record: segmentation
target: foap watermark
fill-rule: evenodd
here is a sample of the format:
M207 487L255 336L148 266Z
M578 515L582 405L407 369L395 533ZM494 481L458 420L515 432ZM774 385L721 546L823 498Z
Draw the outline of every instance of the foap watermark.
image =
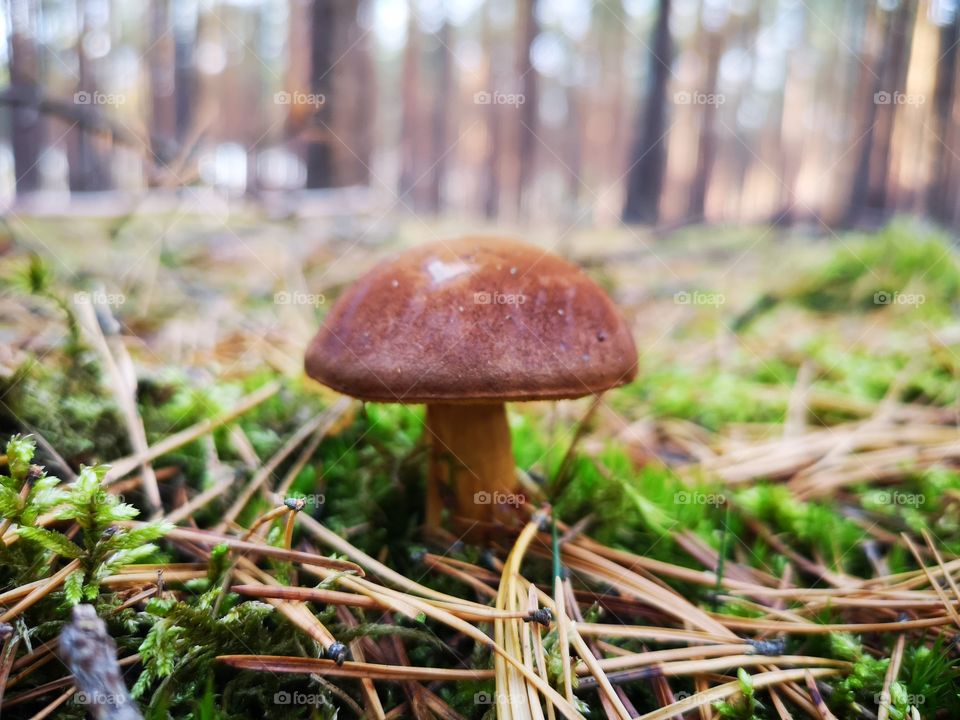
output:
M78 305L89 305L118 306L123 305L126 301L125 295L121 293L109 293L99 290L92 291L79 291L73 294L73 302Z
M511 695L507 693L501 693L485 691L479 691L474 694L474 704L477 705L510 704L510 705L527 703L529 701L525 695Z
M673 697L676 704L686 706L686 705L697 706L693 699L695 694L685 691L679 691Z
M900 305L917 307L925 303L925 295L918 293L903 293L896 291L891 291L881 290L874 293L874 304L879 305Z
M127 99L124 94L106 93L98 91L89 92L87 91L74 92L73 100L76 105L97 105L120 106L125 104Z
M885 705L890 708L894 703L899 704L904 703L909 706L918 707L926 703L924 694L894 693L882 691L874 694L874 701L878 706Z
M281 291L274 294L274 303L278 305L308 305L316 307L325 303L325 296L321 294L298 292Z
M927 98L922 94L910 94L897 91L892 92L884 91L879 91L874 94L874 103L878 105L909 105L918 106L924 104Z
M917 508L925 503L925 495L921 493L910 493L898 491L881 491L871 496L875 503L879 505L887 505L909 507Z
M725 295L718 293L698 291L681 291L674 294L674 303L680 305L701 305L718 307L726 302Z
M526 296L522 294L502 293L497 291L489 292L474 292L474 304L485 305L523 305L526 301Z
M474 103L478 105L507 105L517 107L525 103L525 95L518 93L507 93L483 91L479 91L474 94Z
M316 707L326 703L326 698L322 695L318 693L306 693L298 691L289 692L287 691L277 691L272 698L275 705L288 706L292 705L301 706L309 706Z
M309 508L322 506L325 502L325 494L311 494L298 497L289 497L284 500L284 504L292 510L299 511Z
M720 493L707 493L699 492L679 491L674 494L674 503L680 505L700 505L721 506L726 503L726 498L724 494Z
M103 693L98 691L88 692L80 690L75 693L74 697L74 701L79 704L87 706L119 706L125 704L128 699L122 694Z
M681 91L674 94L674 103L680 105L714 105L719 106L725 104L725 95L717 93L710 93Z
M119 504L126 504L126 498L124 494L111 492L108 490L102 489L97 491L93 494L92 499L95 504L101 504L111 502L110 498L114 498Z
M326 100L325 95L317 93L291 92L281 91L274 94L274 103L278 105L310 105L315 107L319 107L325 104Z
M479 491L474 494L474 503L480 505L511 505L517 507L525 503L526 499L525 495L521 493L508 493L497 491L490 492L488 491Z

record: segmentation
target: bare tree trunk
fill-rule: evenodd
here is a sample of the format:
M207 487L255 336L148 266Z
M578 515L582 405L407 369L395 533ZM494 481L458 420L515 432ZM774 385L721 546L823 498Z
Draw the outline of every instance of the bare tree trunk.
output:
M28 0L9 0L10 33L9 38L9 68L11 85L14 91L27 97L38 98L39 68L35 41L36 33L33 4ZM17 194L23 194L39 189L41 178L38 165L43 138L43 126L41 113L33 103L21 105L14 105L11 109L11 134Z
M334 52L337 28L337 3L326 0L314 0L311 15L311 54L310 87L311 93L329 100L331 96L334 64L337 60ZM308 140L306 159L307 171L306 188L333 188L336 184L336 172L332 138L330 133L331 119L330 103L326 102L317 107L313 116L313 130Z
M855 107L859 116L854 123L854 139L859 138L860 147L851 184L851 190L843 222L844 226L853 226L859 222L868 203L871 189L871 159L874 155L874 144L878 131L878 100L884 92L884 68L887 63L886 57L889 52L884 39L889 39L893 19L890 13L868 6L868 17L860 59L861 68Z
M622 215L623 221L630 223L656 223L659 218L659 203L664 181L666 166L666 148L665 135L667 95L672 49L669 23L671 0L659 0L659 10L653 33L650 57L652 84L646 96L643 112L638 112L634 143L627 183L626 200Z
M951 118L956 99L958 43L960 43L960 12L958 12L952 22L940 28L939 49L936 71L931 128L935 141L950 147ZM938 151L933 154L933 166L930 171L928 187L926 191L926 208L932 217L944 223L950 223L954 209L952 201L951 184L951 157L948 152Z
M688 221L699 222L705 219L706 198L717 153L716 132L717 94L717 86L720 56L723 48L723 36L719 33L702 28L703 45L706 49L704 61L706 72L702 93L702 109L698 148L697 165L690 190L687 217Z
M177 137L181 139L186 136L194 120L194 114L193 107L197 100L196 96L198 84L195 64L193 60L195 53L195 41L200 31L200 15L198 11L192 32L186 32L175 26L175 69L176 125Z
M886 46L888 54L885 60L881 80L892 102L878 105L877 120L868 183L867 208L881 213L887 209L888 199L888 182L892 139L895 116L901 106L896 97L904 93L907 67L909 60L915 4L904 0L890 18Z
M69 132L68 145L69 167L69 183L71 191L101 191L111 188L110 156L108 142L104 136L90 133L79 127L75 127ZM79 80L74 102L90 106L92 113L109 113L111 109L100 104L100 100L106 96L100 92L96 74L96 68L87 56L84 46L83 40L89 28L86 0L78 0L77 8L78 18L78 34L76 46Z
M420 79L420 36L416 18L415 7L412 3L407 28L407 38L404 50L401 85L402 107L400 149L401 154L398 193L401 201L409 205L416 206L416 189L415 184L419 176L420 163L419 124L420 99L419 95Z
M358 100L350 124L353 129L352 137L353 151L356 155L355 169L350 181L357 184L370 184L371 166L375 143L375 133L377 110L377 80L374 50L372 46L372 35L361 27L357 21L355 11L351 23L353 34L351 38L351 50L355 57L355 69L353 76L358 86Z
M362 29L357 21L361 0L324 0L337 8L335 42L333 54L335 66L331 72L331 93L327 97L331 115L329 125L332 137L335 184L341 186L365 184L369 182L372 150L372 132L375 114L375 77L370 48L370 34Z
M578 93L580 101L581 129L602 124L604 140L592 149L590 136L584 132L581 138L584 172L589 178L596 178L605 187L612 183L619 183L627 169L630 138L625 108L625 83L626 63L624 59L625 38L630 21L621 0L608 0L595 6L592 22L596 46L599 50L601 74L599 86L584 88Z
M797 53L791 52L787 59L786 78L781 98L776 139L781 182L778 191L778 199L769 222L781 226L789 226L795 221L797 214L797 182L799 175L805 142L805 135L801 124L802 114L799 110L804 107L807 90L799 69L803 60L797 57Z
M433 69L435 76L432 118L432 134L428 191L425 206L429 212L438 213L442 209L443 197L443 188L448 162L451 138L449 127L454 103L453 74L452 31L450 23L445 21L440 31L437 46L434 51Z
M150 121L151 151L162 164L167 162L176 154L177 126L176 49L175 39L171 28L170 7L170 0L151 0L151 42L148 59L151 102Z
M490 102L485 107L485 114L487 137L486 153L484 163L483 213L486 218L493 219L498 215L501 183L501 154L503 141L502 134L501 109L496 103ZM484 11L482 36L484 52L487 61L486 92L492 93L498 88L500 58L496 37L490 16L490 10L487 6Z
M532 45L539 31L535 12L536 0L519 0L518 8L519 28L519 45L517 59L517 75L520 79L523 100L518 110L519 125L518 130L518 164L516 198L518 216L525 217L524 202L524 195L535 174L536 153L538 122L538 92L537 73L532 64L530 55Z
M575 218L579 216L578 205L581 191L583 166L582 147L582 133L581 88L575 84L570 84L566 90L568 112L566 126L565 153L565 162L567 173L567 200Z

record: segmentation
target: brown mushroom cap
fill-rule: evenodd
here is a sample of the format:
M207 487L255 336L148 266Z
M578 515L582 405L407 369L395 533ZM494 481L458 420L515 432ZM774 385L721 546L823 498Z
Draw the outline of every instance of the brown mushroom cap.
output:
M597 393L628 382L635 377L637 356L632 336L610 299L581 269L545 250L505 239L472 237L420 246L376 266L339 297L305 355L308 375L343 393L365 400L412 403L438 403L572 398Z

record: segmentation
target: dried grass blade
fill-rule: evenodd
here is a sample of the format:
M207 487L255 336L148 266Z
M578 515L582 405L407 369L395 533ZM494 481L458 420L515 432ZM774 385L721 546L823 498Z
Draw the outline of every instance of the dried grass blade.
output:
M494 675L492 670L453 669L411 666L396 666L348 661L339 666L334 660L290 656L238 655L217 656L217 660L234 668L279 673L306 674L315 673L328 676L400 681L404 680L450 682L472 681L489 679Z
M271 397L279 391L281 386L279 382L271 382L251 393L230 410L218 417L204 420L155 444L144 452L130 455L113 461L104 479L105 486L111 484L144 463L152 461L207 434L213 430L232 421Z
M170 539L186 541L209 547L224 544L232 550L251 555L271 557L281 560L346 572L351 572L362 578L365 573L360 566L352 562L327 558L316 554L276 547L243 540L213 532L176 527L170 530L165 536ZM129 522L125 525L133 527L143 526L143 523Z
M704 707L740 692L739 681L732 681L693 695L671 705L643 715L637 720L666 720L683 714L694 708ZM839 674L837 669L817 668L811 670L803 669L781 670L756 674L751 677L752 686L756 689L760 689L791 681L803 679L808 673L814 677L823 677Z

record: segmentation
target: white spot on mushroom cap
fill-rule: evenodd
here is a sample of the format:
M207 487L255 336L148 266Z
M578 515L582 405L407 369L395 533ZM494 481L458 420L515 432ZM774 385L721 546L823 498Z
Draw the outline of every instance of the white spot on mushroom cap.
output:
M435 259L427 263L426 268L431 277L433 283L438 284L446 282L467 272L470 270L470 266L460 261L452 262L445 262L441 260Z

